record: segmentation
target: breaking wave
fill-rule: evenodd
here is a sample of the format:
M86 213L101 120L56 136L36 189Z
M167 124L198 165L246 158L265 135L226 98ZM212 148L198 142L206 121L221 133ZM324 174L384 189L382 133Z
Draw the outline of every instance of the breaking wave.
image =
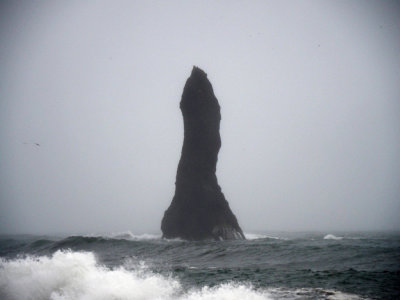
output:
M132 232L128 231L122 231L124 232L120 232L101 234L91 234L86 236L89 237L96 237L112 239L122 239L134 241L150 240L154 240L161 239L161 234L151 234L147 233L141 234L133 234Z
M199 290L184 291L180 283L176 279L153 273L142 264L135 265L133 269L131 264L112 269L99 265L93 253L87 252L57 251L50 257L43 256L39 257L29 257L12 260L0 260L0 299L50 299L55 300L80 299L197 299L269 299L268 293L254 290L251 286L241 284L227 283L211 288L207 286Z
M245 233L245 235L246 239L250 240L265 239L271 239L282 240L286 240L286 238L276 237L274 236L270 236L262 234L250 233Z
M328 234L324 236L324 239L327 240L342 240L343 238L344 237L339 237L332 234Z
M299 299L304 296L305 290L257 289L246 283L229 282L220 284L213 287L207 286L185 290L181 283L175 277L162 275L153 272L141 261L127 260L124 265L116 268L109 268L99 264L93 252L76 252L69 250L59 250L50 256L28 256L11 260L0 259L0 298L7 300L43 299L60 300L75 299L80 300L133 299L163 299L168 300L172 299L187 300L243 299L254 300L283 298L290 299ZM320 289L306 292L314 294L317 298L336 299L343 297L347 299L359 299L357 296L334 291L328 291Z

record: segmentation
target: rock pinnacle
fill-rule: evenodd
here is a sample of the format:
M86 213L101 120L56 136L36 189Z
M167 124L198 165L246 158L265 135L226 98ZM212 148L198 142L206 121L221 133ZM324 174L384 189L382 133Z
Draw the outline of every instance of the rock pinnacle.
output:
M173 199L162 220L161 229L165 238L180 238L188 240L199 240L212 239L216 240L245 239L244 235L221 190L216 177L216 167L221 141L219 130L221 117L219 104L206 73L198 67L193 67L190 77L186 81L180 104L184 122L184 140L176 177L175 192Z

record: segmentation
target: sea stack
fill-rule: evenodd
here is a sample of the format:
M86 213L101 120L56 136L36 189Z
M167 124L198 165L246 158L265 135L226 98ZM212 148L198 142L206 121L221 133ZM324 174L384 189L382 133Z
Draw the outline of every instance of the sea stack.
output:
M219 130L221 117L219 103L214 94L212 86L207 78L207 74L198 67L193 67L191 75L186 82L181 99L180 106L183 115L184 127L184 140L176 177L175 187L175 194L169 207L165 212L161 226L164 238L181 238L187 240L204 240L208 239L219 240L246 239L221 190L216 177L216 167L221 141Z

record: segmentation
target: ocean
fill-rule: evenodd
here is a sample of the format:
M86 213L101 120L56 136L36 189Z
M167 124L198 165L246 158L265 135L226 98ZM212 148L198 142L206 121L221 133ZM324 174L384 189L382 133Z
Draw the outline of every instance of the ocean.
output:
M59 236L9 235L0 236L0 299L58 299L83 299L87 300L96 299L232 299L400 299L400 233L369 233L365 232L331 233L297 233L281 232L246 234L247 241L211 241L195 242L161 239L160 235L147 234L135 235L129 232L112 234Z

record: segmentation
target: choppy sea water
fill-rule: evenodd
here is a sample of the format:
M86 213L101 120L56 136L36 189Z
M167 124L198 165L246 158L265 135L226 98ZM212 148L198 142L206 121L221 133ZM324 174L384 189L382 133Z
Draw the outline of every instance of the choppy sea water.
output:
M136 235L126 233L60 237L23 235L13 236L0 236L0 299L185 299L379 299L400 299L400 233L288 233L248 234L246 241L223 241L191 242L179 240L164 240L158 235Z

